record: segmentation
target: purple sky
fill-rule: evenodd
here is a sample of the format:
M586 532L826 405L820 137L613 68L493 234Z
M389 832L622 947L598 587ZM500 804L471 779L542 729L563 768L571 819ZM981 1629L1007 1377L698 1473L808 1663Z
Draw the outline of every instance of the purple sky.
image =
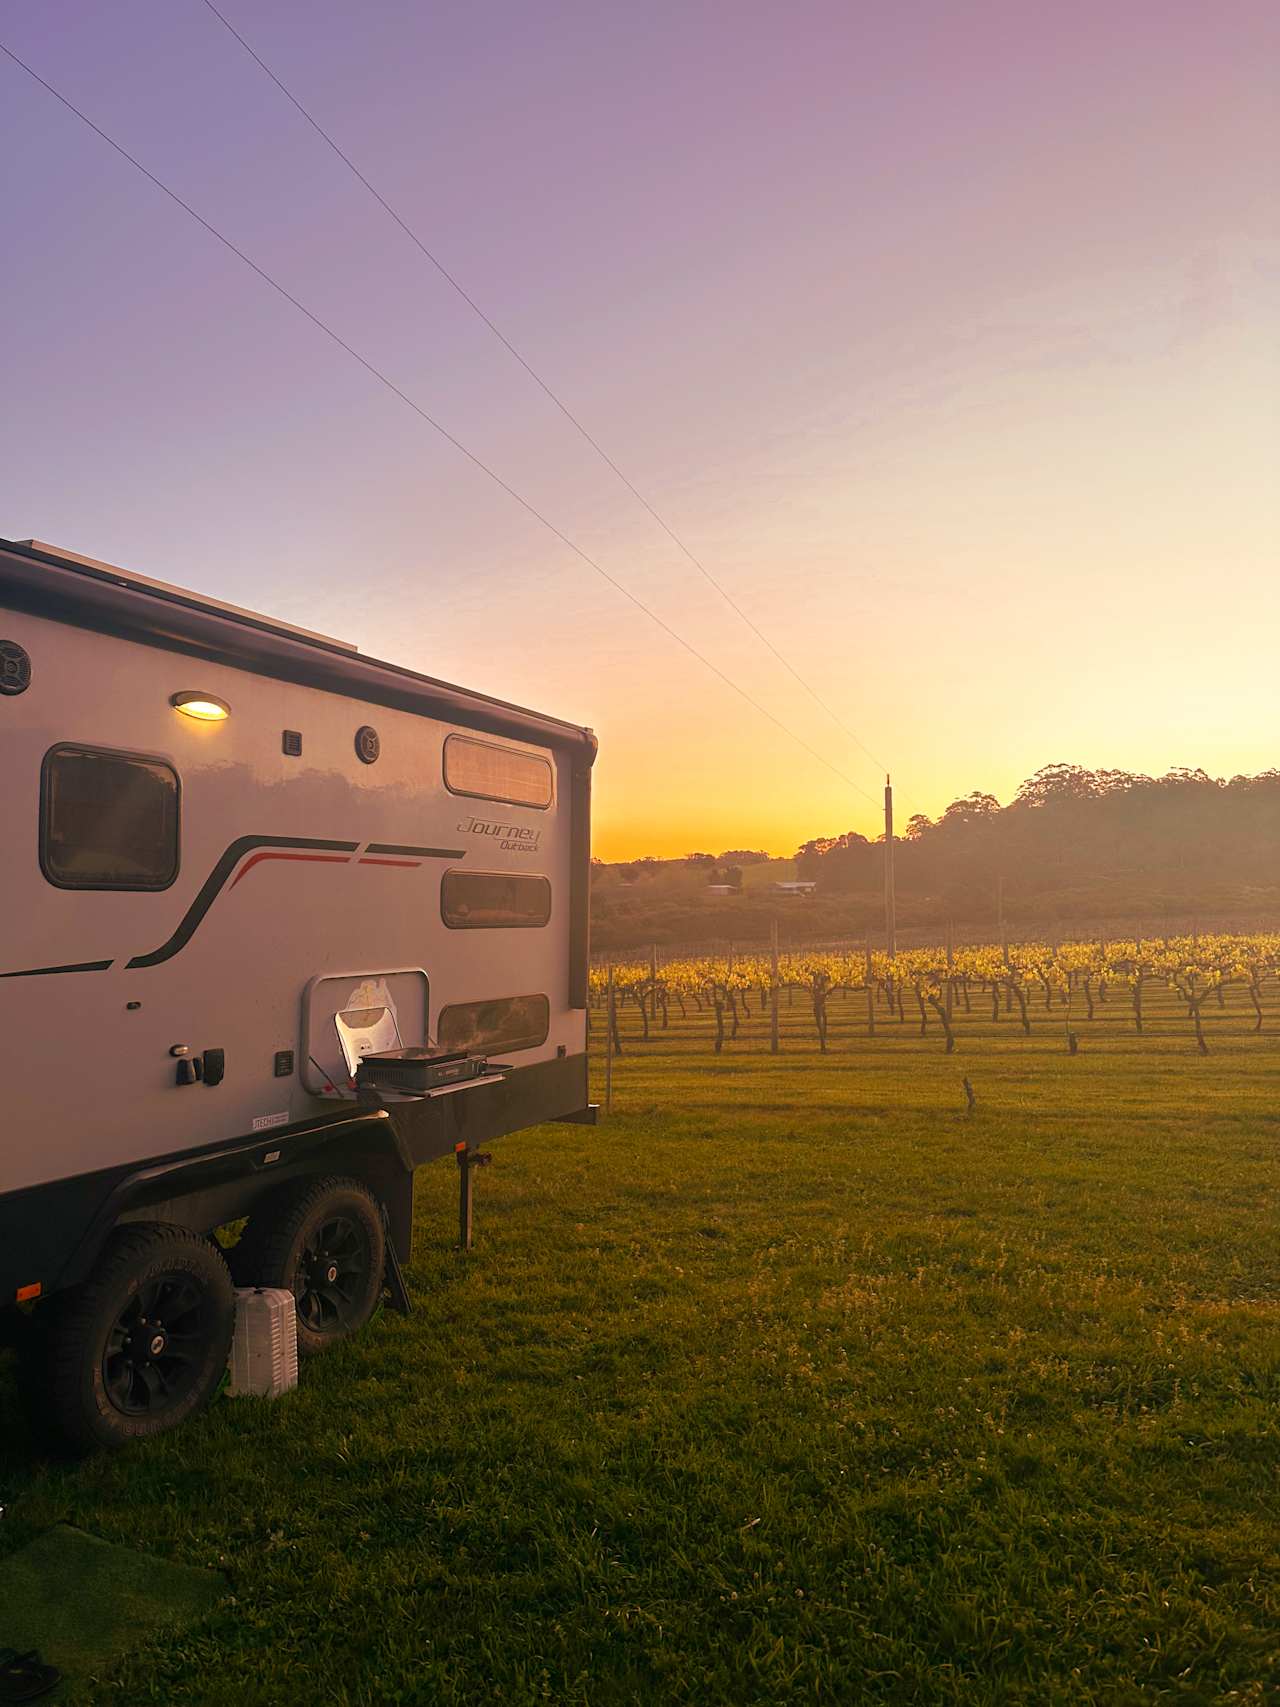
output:
M1001 794L1048 760L1249 770L1276 762L1277 336L1280 8L1271 3L979 4L399 4L224 0L225 11L709 565L928 811L979 785ZM872 808L717 683L9 62L0 57L0 198L8 244L1 325L7 401L0 430L0 533L37 536L357 640L365 649L593 724L601 732L600 847L607 855L756 842L787 852L803 835L871 825ZM0 4L0 38L873 796L877 770L771 660L198 0Z

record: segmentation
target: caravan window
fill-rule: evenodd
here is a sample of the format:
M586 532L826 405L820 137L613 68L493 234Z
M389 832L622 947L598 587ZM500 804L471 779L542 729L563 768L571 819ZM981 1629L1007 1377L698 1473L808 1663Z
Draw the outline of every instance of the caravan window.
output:
M552 800L552 773L549 761L541 756L458 735L449 735L444 742L444 778L446 786L453 793L542 809L549 807Z
M42 769L40 860L46 879L62 888L156 890L167 888L177 876L179 856L179 784L176 772L163 760L75 745L60 745L47 752Z
M441 893L443 921L450 928L533 928L545 926L549 921L551 909L551 886L546 876L449 870L444 874Z
M445 1007L439 1016L437 1041L440 1049L475 1051L499 1048L505 1051L528 1049L544 1044L549 1033L550 1005L547 995L532 995L456 1004Z

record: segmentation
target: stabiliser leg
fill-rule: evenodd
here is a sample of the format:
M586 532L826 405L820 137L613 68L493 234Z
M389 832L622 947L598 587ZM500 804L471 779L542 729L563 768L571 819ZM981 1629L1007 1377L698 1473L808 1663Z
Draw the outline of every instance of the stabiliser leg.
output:
M459 1169L459 1249L464 1252L469 1251L473 1244L473 1217L472 1210L473 1198L472 1173L475 1168L489 1164L492 1158L488 1153L472 1150L465 1141L455 1144L455 1153Z
M381 1211L384 1230L385 1247L384 1283L390 1295L390 1306L399 1313L406 1316L411 1313L412 1305L395 1246L389 1213L384 1203Z

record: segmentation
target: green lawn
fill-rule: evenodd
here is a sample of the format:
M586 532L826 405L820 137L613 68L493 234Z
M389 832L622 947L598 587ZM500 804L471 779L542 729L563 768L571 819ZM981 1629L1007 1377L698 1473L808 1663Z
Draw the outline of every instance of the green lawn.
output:
M954 1058L908 1023L866 1041L839 1006L826 1059L804 1038L797 997L780 1059L742 1042L716 1059L699 1021L663 1033L616 1064L614 1118L596 1130L548 1127L494 1145L495 1165L478 1179L476 1252L453 1253L455 1169L443 1162L421 1173L411 1319L385 1314L347 1348L305 1369L301 1390L276 1404L222 1400L194 1425L147 1447L66 1467L41 1462L2 1373L1 1555L57 1521L228 1574L232 1596L202 1633L144 1650L86 1697L96 1703L775 1703L1263 1703L1280 1699L1278 1499L1280 1039L1223 1015L1203 1059L1172 1015L1141 1040L1105 1012L1069 1058L1059 1031L967 1020ZM972 1079L978 1111L966 1117L960 1075Z

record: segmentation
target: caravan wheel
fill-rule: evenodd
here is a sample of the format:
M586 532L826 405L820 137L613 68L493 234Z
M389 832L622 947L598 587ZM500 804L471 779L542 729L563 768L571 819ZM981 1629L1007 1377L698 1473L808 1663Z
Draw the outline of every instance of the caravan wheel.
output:
M55 1424L70 1443L81 1448L119 1444L164 1432L198 1411L214 1393L227 1366L234 1326L235 1302L230 1275L219 1253L203 1238L181 1227L139 1225L114 1232L90 1279L61 1303L50 1334L50 1392Z
M331 1177L300 1186L265 1204L252 1218L232 1258L238 1283L291 1289L297 1302L298 1350L305 1355L321 1352L357 1330L369 1319L381 1295L385 1260L385 1239L379 1205L370 1191L356 1179Z

